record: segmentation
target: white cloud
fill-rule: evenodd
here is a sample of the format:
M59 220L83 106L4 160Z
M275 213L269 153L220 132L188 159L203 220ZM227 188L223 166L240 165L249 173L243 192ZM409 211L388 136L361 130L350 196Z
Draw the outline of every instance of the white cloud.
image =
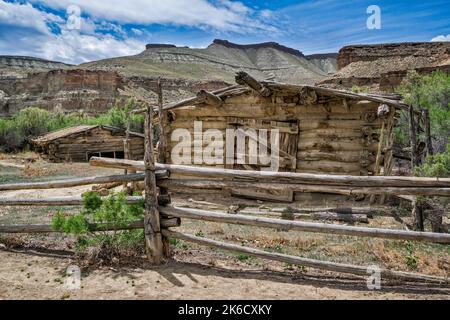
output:
M260 16L267 19L272 17L273 15L273 11L266 9L265 9L260 12Z
M0 54L28 55L71 63L78 63L106 58L136 54L144 50L145 43L138 38L148 38L149 34L144 26L152 24L162 24L192 26L203 30L207 29L216 32L277 32L276 28L272 26L259 12L237 1L225 0L160 0L130 0L126 1L118 0L76 0L77 5L81 10L80 30L69 30L66 19L78 11L73 8L73 0L32 0L28 1L40 5L35 7L28 3L11 3L0 0L0 24L9 31L0 33ZM66 12L64 18L47 12L45 7ZM124 28L123 24L132 24L138 26L131 29L128 35ZM66 11L71 6L71 12Z
M31 4L23 4L11 3L0 1L0 23L4 25L8 25L17 27L28 28L44 34L48 34L50 32L48 28L47 23L56 22L62 22L62 19L58 16L40 11L32 6Z
M170 24L212 28L221 31L245 32L258 31L274 31L274 27L265 24L252 16L254 10L246 6L241 2L225 0L217 1L214 4L205 0L130 0L126 1L118 0L79 0L75 3L80 7L83 14L87 14L96 19L108 21L112 21L123 24L141 24L145 25L154 24ZM32 0L31 2L40 3L55 9L65 10L68 6L73 4L73 0Z
M438 36L432 39L431 41L434 42L450 42L450 34L446 35L448 36L442 35Z
M133 39L118 40L109 35L106 35L101 37L93 35L84 35L75 30L63 30L60 35L49 37L41 48L41 52L47 59L68 61L83 62L91 61L105 58L132 55L143 51L145 44L137 40Z
M131 31L135 34L139 36L143 35L145 33L141 30L136 28L132 28Z
M107 22L96 24L90 19L82 18L80 30L69 30L64 20L58 17L39 10L28 4L8 3L0 1L0 25L8 26L8 33L0 33L0 54L27 55L71 63L79 63L106 58L136 54L144 50L145 43L132 38L128 38L120 26ZM118 39L109 34L101 34L94 32L97 30L105 31L112 30L124 37ZM56 34L51 31L49 23L57 23L60 31ZM20 28L27 28L26 33L20 32Z

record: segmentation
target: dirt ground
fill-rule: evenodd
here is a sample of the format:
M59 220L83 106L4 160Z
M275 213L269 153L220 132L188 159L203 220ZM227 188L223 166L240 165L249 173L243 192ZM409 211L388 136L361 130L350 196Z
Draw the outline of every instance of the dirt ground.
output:
M79 287L73 288L67 285L71 277L66 272L69 266L78 265L69 240L59 235L23 236L32 246L21 247L7 246L0 241L0 299L450 299L450 287L423 283L402 283L382 280L381 290L368 290L365 278L326 272L308 268L301 268L193 245L181 242L173 247L173 257L166 263L157 267L148 264L143 256L132 263L118 264L112 267L93 267L81 269L81 282ZM445 277L450 275L450 250L448 246L352 237L347 237L295 232L286 232L256 228L183 220L180 231L192 234L201 233L210 238L316 259L361 265L376 264L389 269L422 273ZM53 164L37 163L24 169L20 162L8 159L9 162L20 166L0 166L1 183L21 181L35 181L59 177L92 176L99 173L98 168L92 168L85 164ZM39 208L0 207L0 224L13 223L42 223L50 221L55 209L47 207ZM0 192L0 197L50 197L76 195L86 191L89 187L67 189ZM187 197L173 198L176 205L194 206L211 201L217 204L214 210L227 211L227 201L212 195L201 199L194 200ZM375 217L368 225L390 228L404 228L402 221L391 217ZM115 172L100 169L104 175ZM265 209L265 204L259 204L258 210Z
M230 263L223 257L219 258L204 250L196 250L175 254L174 258L162 266L156 267L144 263L137 267L101 268L82 273L80 288L69 288L66 282L69 278L64 277L67 267L73 264L70 258L61 253L43 252L28 250L24 252L14 252L0 251L0 299L7 299L219 299L450 299L450 289L422 284L408 285L382 282L381 290L373 291L366 289L366 279L309 270L305 273L292 271L280 270L276 267L262 268L249 268ZM215 260L215 266L204 263Z

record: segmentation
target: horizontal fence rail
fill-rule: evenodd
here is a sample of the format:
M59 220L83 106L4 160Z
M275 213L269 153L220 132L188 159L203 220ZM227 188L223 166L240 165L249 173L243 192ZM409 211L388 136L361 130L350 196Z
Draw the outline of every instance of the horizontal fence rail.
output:
M188 208L166 207L160 207L161 213L171 216L214 222L255 226L260 227L280 229L285 231L290 230L318 233L323 233L343 235L380 238L399 240L405 240L422 241L447 244L450 244L450 234L396 230L376 228L357 227L331 224L293 221L242 215L235 214L231 215L226 213L215 212Z
M67 197L41 198L0 198L0 205L9 206L78 206L83 205L83 198L80 196L69 196ZM141 196L129 196L125 198L125 203L129 205L141 203L145 198ZM101 201L106 199L109 197L101 197Z
M287 181L302 184L327 184L341 186L383 187L411 187L450 188L450 178L431 178L415 177L393 176L360 176L338 175L313 174L305 173L281 172L242 170L190 166L156 163L156 170L167 170L171 173L214 178L246 178L260 180L271 181L275 180L285 182ZM119 159L92 157L89 165L109 168L132 169L139 171L144 171L144 161L139 161Z
M213 247L234 252L242 253L261 258L297 265L330 271L366 276L370 275L369 270L367 267L331 262L317 260L299 257L278 253L269 252L261 250L223 242L173 231L169 230L161 230L162 234L165 236L199 244L204 246ZM445 278L398 271L393 271L380 268L381 276L386 278L390 278L408 281L424 281L444 284L448 284L449 280Z
M158 181L158 186L170 189L180 189L184 188L189 189L228 189L232 188L255 189L279 191L292 191L306 193L336 193L344 195L363 195L367 194L388 195L442 196L450 197L450 188L402 187L352 187L338 186L316 185L273 182L257 182L230 180L204 179L173 179L170 178Z
M82 196L70 196L68 197L39 198L0 198L0 205L9 206L78 206L83 205L84 202ZM138 204L143 202L145 198L142 196L127 196L125 199L125 203L129 205ZM158 195L158 205L164 205L170 203L170 195ZM103 201L111 196L106 196L99 198Z
M158 186L166 188L220 189L235 188L244 188L281 191L332 193L347 195L363 195L367 194L382 195L439 196L450 197L450 179L383 176L356 176L324 175L301 173L237 170L188 166L165 164L156 164L156 168L160 170L166 170L173 174L200 177L202 179L167 179L158 181ZM103 158L93 157L90 161L90 165L111 168L131 169L139 171L145 169L142 161Z
M54 230L50 224L39 224L19 225L0 225L0 233L46 233L61 232L57 230ZM107 224L90 224L88 228L90 232L103 231L114 231L123 230L144 229L144 221L142 220L125 225L121 226L115 226ZM181 218L162 218L160 221L161 227L166 228L173 227L177 227L181 225Z
M4 184L0 184L0 191L24 190L29 189L45 189L68 188L78 186L89 185L94 184L117 183L121 183L137 181L144 181L144 174L140 173L135 174L121 175L116 175L97 177L90 177L71 179L65 179L48 181L38 182L28 182L20 183ZM163 172L159 172L159 176L162 178L167 176L167 173Z

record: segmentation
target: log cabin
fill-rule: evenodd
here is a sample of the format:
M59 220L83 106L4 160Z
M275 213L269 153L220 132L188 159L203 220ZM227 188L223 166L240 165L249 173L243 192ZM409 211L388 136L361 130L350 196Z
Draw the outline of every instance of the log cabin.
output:
M34 148L50 161L55 162L71 161L76 162L87 162L93 156L117 158L125 158L125 153L127 153L127 158L134 160L142 160L144 155L144 135L136 132L128 132L128 141L126 131L115 127L98 125L79 125L50 132L31 141Z
M408 106L401 102L399 95L387 94L380 95L357 93L315 86L286 84L272 81L257 81L245 72L239 72L236 76L237 85L213 92L200 91L195 97L167 105L162 108L161 125L165 148L164 157L167 163L198 165L209 165L224 168L254 170L264 170L267 164L254 157L263 147L273 151L273 140L268 139L266 145L259 143L250 143L260 137L259 132L278 132L278 171L351 175L391 175L393 163L393 131L398 110L408 110ZM292 191L274 192L231 189L232 195L261 199L292 202L296 196ZM222 144L224 151L214 155L217 162L207 163L202 157L213 141L220 131L225 138L230 130L237 132L231 144L226 138L218 142ZM245 146L240 148L234 139L242 131L246 137ZM184 131L192 139L189 143L180 137ZM181 157L184 162L180 163L180 152L189 153L189 157ZM216 136L211 140L211 129ZM194 148L187 148L190 143Z

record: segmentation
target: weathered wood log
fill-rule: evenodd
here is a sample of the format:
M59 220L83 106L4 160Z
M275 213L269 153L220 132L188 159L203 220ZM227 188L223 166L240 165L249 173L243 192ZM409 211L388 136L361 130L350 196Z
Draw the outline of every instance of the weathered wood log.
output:
M83 200L81 196L71 196L69 197L41 198L0 198L0 205L9 206L78 206L83 205ZM141 203L145 198L141 196L129 196L125 198L125 203L129 205ZM158 195L158 205L165 205L170 203L170 195ZM102 201L109 197L101 197Z
M120 182L111 182L113 183L108 183L104 184L94 185L92 188L93 191L96 191L104 189L109 190L115 188L119 186L124 185L124 183ZM126 173L124 172L124 174L128 174Z
M140 173L135 174L123 175L118 175L95 177L90 177L71 179L65 179L49 181L39 182L28 182L20 183L4 184L0 184L0 191L15 190L38 189L66 188L77 186L110 183L114 182L137 181L142 181L144 178L144 174ZM165 172L160 170L157 174L158 178L163 178L169 175Z
M166 170L175 174L196 176L214 178L243 178L272 181L276 180L286 182L286 181L298 183L325 184L344 186L383 187L407 187L424 188L428 187L435 188L450 188L450 178L433 178L415 177L393 176L355 176L335 175L313 174L304 173L239 170L206 167L165 164L156 164L156 168L163 171ZM90 165L111 168L134 168L140 171L144 170L144 166L142 161L129 161L121 159L114 159L94 157L90 160Z
M365 97L367 100L379 103L383 103L404 110L408 110L408 106L404 103L392 99L379 96L375 96L371 94L355 93L347 91L325 88L326 87L308 86L307 87L314 90L319 94L328 95L335 97L339 97L343 98L361 100L361 97ZM299 92L306 86L300 85L296 85L281 83L262 81L261 84L272 90L286 90L294 92Z
M232 215L224 213L193 209L174 207L161 208L161 212L171 216L205 221L254 226L284 230L291 230L316 233L324 233L353 236L381 238L387 239L402 240L420 241L450 244L450 234L445 234L425 232L420 232L374 228L347 226L331 224L307 222L296 221L275 219L235 214Z
M416 231L424 231L424 227L423 206L417 198L413 201L412 205L413 207L412 211L413 221L413 229Z
M305 208L301 208L289 207L287 208L271 208L270 212L277 212L281 213L287 210L293 214L298 213L304 213L308 214L318 212L332 212L342 214L359 214L371 216L376 215L391 215L387 211L391 209L388 207L323 207Z
M369 195L373 194L380 195L410 195L437 196L450 197L450 188L413 187L370 187L332 186L291 183L269 182L249 182L237 180L191 179L166 179L158 181L158 186L170 189L175 188L213 189L222 189L243 188L267 190L280 191L289 191L309 193L325 193L349 195Z
M41 224L19 225L15 224L13 225L0 225L0 233L49 233L60 232L54 230L50 224ZM100 231L115 231L124 230L143 229L144 225L143 219L142 221L136 221L124 226L113 226L106 224L89 224L89 231L93 232ZM181 218L161 218L161 227L165 229L173 227L179 227L181 224Z
M161 264L164 260L164 251L160 223L160 218L158 209L157 192L154 155L153 150L153 108L148 105L145 117L145 155L144 159L145 179L145 206L144 229L146 248L148 259L155 264Z
M279 253L274 253L252 248L231 244L178 232L173 231L163 230L163 234L166 236L206 246L213 247L230 251L243 253L260 258L283 262L286 263L336 272L366 276L370 275L368 267L357 266L346 264L330 262L292 256ZM381 269L381 277L399 279L406 281L422 281L438 283L449 283L448 279L444 278L398 271L392 271L384 269Z
M430 124L429 111L428 109L423 109L422 112L424 124L425 137L426 143L427 153L430 157L431 156L434 154L432 143L431 128Z
M166 163L167 158L166 155L167 149L166 130L165 125L168 121L167 120L167 115L168 111L163 110L163 93L161 81L161 78L158 78L157 86L158 104L158 118L160 130L158 145L158 157L157 159L159 163ZM171 200L168 190L165 188L160 188L160 193L158 197L158 204L161 206L165 206L169 204ZM169 239L163 236L162 238L164 255L166 257L170 257L170 244Z
M183 100L168 104L163 107L164 110L169 110L178 108L189 105L194 105L198 103L200 98L196 97L192 97L192 98L185 99ZM241 86L239 85L233 85L229 87L228 87L218 90L212 92L213 94L218 95L224 92L239 88ZM143 112L143 110L140 111Z
M417 166L419 165L419 162L417 150L417 130L416 125L415 114L413 106L409 106L409 121L410 137L411 159L411 170L412 170Z
M236 83L240 84L241 85L246 85L254 90L264 97L267 97L271 95L271 90L264 86L259 82L248 74L248 73L241 71L236 74L235 79Z
M220 107L223 105L223 101L221 98L214 94L206 91L207 90L200 90L197 94L197 98L199 98L202 102L216 107Z
M325 212L315 212L308 214L301 214L294 216L297 218L302 218L315 220L328 221L337 221L351 223L368 223L369 221L367 215L363 214L342 214L333 212L329 212L323 211Z

